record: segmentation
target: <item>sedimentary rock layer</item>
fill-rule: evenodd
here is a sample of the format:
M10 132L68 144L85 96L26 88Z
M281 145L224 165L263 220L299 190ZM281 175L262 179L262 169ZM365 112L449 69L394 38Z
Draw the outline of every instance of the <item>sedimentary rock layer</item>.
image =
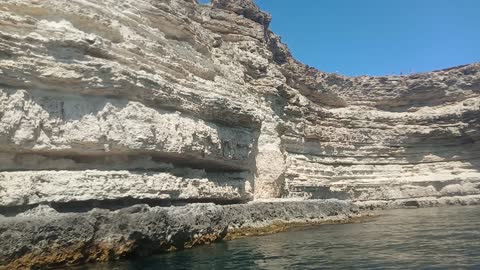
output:
M40 1L12 0L0 4L1 23L0 94L0 161L0 192L2 206L16 206L40 203L130 198L177 200L220 199L224 196L225 201L280 197L323 198L339 198L359 201L470 195L479 193L479 111L480 67L476 64L431 73L385 77L347 77L319 72L294 60L286 47L268 28L271 17L250 1L217 0L206 6L190 1L125 1L121 4L107 1ZM65 184L74 187L75 193L53 188ZM29 192L15 189L20 186L37 186Z
M343 89L336 92L342 104L335 106L302 98L289 108L300 116L291 120L282 139L287 155L286 185L289 196L304 196L308 198L321 198L332 197L356 200L388 200L412 198L470 195L479 193L480 167L479 159L480 155L479 132L480 101L479 96L480 83L478 79L479 67L475 65L426 74L392 78L347 78L331 75L342 81Z
M318 202L216 206L195 206L179 208L159 208L164 206L211 202L224 205L263 199L291 198L298 199L339 199L351 201L363 208L410 207L478 203L480 194L480 63L407 76L353 77L325 73L300 63L293 58L285 44L269 29L270 15L261 11L252 0L214 0L206 6L191 0L51 0L2 0L0 4L0 216L0 246L2 263L21 266L75 262L113 258L144 252L147 247L159 250L222 239L227 227L259 222L263 217L268 221L291 218L290 211L298 211L294 219L335 215L331 205ZM63 213L43 212L44 222L28 214L48 206ZM146 203L157 208L140 207L118 210L138 203Z
M292 197L310 199L338 198L358 201L479 195L479 159L480 65L474 64L435 72L405 76L351 77L324 73L299 63L268 27L271 17L248 0L216 0L207 5L181 0L71 1L62 0L48 1L10 0L0 3L0 205L10 207L33 206L39 203L63 203L95 200L148 199L172 201L181 200L221 200L229 202L266 198ZM74 191L56 186L69 185Z
M41 206L14 218L4 220L0 218L0 238L2 242L0 251L0 269L37 269L64 264L74 264L140 256L166 251L181 249L244 235L273 232L282 230L294 224L340 222L345 222L358 214L358 208L348 203L336 200L330 201L265 202L225 206L210 204L193 204L182 207L151 207L140 205L112 212L98 209L85 213L59 213L46 206Z

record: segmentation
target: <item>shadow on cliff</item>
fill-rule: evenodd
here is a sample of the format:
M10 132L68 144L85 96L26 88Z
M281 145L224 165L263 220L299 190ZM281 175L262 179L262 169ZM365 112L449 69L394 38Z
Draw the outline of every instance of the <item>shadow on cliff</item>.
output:
M405 159L411 164L422 164L446 162L462 162L466 166L470 165L470 169L480 172L480 139L464 134L460 137L442 138L443 139L435 138L426 138L417 143L409 145L405 152ZM439 161L427 161L433 156L442 159Z

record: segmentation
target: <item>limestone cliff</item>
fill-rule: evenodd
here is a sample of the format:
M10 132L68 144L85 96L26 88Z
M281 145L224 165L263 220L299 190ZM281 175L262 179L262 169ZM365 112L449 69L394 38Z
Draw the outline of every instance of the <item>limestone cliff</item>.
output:
M231 203L263 198L296 197L312 199L336 198L360 201L382 201L479 195L480 178L479 147L480 66L476 64L423 74L386 77L348 77L320 72L294 60L285 45L268 28L270 17L249 0L215 0L208 6L185 0L67 1L3 0L0 4L0 203L4 211L47 203L85 205L107 201L114 205L125 200L144 201L192 202L197 201Z
M115 214L98 212L83 214L94 208L119 209L140 203L161 206L200 202L230 204L269 199L342 199L364 206L393 207L480 203L480 63L409 76L351 77L325 73L299 63L275 34L269 30L270 15L263 12L250 0L213 0L211 4L202 5L193 0L51 0L1 0L0 5L0 221L5 216L0 238L16 244L0 251L0 263L33 259L28 247L39 243L61 249L80 248L83 255L72 253L70 259L80 261L111 258L95 249L102 243L102 252L129 254L146 243L131 227L127 238L121 232L107 239L131 239L123 249L103 239L78 240L59 237L53 242L39 242L26 236L39 233L8 231L29 222L25 217L52 214L51 221L69 219L59 231L65 231L77 221L86 219L97 230ZM284 204L274 214L258 205L260 215L272 219L280 217L287 219L296 211L318 218L325 216L307 203L306 210L297 204L294 211ZM223 233L226 227L245 223L237 219L231 224L231 217L213 217L226 222L222 228L199 231L192 225L189 237ZM43 263L73 262L58 255L58 250L39 255ZM160 251L170 237L151 234L148 243ZM255 206L235 209L247 217ZM146 210L154 213L196 211L192 210ZM189 243L195 239L180 235L180 243ZM208 208L206 216L225 208ZM342 212L335 207L327 216ZM58 211L67 216L57 217Z

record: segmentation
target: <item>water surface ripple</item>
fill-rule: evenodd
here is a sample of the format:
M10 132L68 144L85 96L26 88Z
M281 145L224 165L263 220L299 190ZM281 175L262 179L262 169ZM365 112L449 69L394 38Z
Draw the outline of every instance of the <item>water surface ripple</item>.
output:
M456 207L394 210L385 212L383 216L364 223L336 225L325 225L305 230L298 230L261 237L255 237L219 243L178 252L163 254L140 260L92 265L74 268L78 270L146 270L169 269L480 269L480 206Z

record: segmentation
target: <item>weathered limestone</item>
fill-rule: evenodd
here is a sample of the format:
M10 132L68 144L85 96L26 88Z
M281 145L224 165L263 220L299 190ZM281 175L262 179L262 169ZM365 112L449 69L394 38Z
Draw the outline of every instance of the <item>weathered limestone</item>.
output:
M208 173L202 170L192 170L184 172L178 171L178 175L170 172L136 172L117 170L119 171L105 171L87 170L82 172L62 171L46 171L8 172L0 173L0 205L7 206L29 205L43 203L60 203L73 201L110 200L116 200L124 198L177 201L200 200L220 202L241 202L248 201L250 190L245 190L246 173Z
M465 98L440 105L425 105L400 109L391 107L389 111L363 105L347 105L343 107L326 109L314 104L308 111L304 109L304 105L292 108L302 110L302 117L291 122L289 134L284 136L284 144L288 153L287 185L291 196L302 196L312 198L320 198L332 197L357 200L385 200L439 196L449 196L478 194L479 166L478 120L479 112L479 99L471 90L465 90ZM439 73L453 77L471 67L463 67L458 70L442 71L432 74L437 77ZM400 81L409 81L410 77L401 77ZM458 91L457 86L451 86L451 91ZM467 78L459 78L463 80L472 80Z
M431 73L388 77L347 77L319 72L294 60L288 50L268 28L271 18L250 1L217 0L208 5L200 5L192 1L126 1L121 5L113 1L45 1L9 0L0 5L2 19L0 26L2 55L0 59L0 106L2 110L0 121L0 169L11 174L1 174L3 194L9 194L12 188L37 181L35 175L44 175L52 185L63 183L78 187L77 196L59 196L62 202L127 198L169 200L220 200L223 192L225 201L277 198L339 198L359 201L451 196L478 194L479 168L478 122L480 109L480 67L476 64ZM4 195L4 206L55 202L52 191L19 192L14 199ZM174 171L200 171L201 176L189 177L175 175ZM114 185L113 193L88 191L90 182L98 191ZM99 175L122 175L102 184ZM138 181L154 184L136 188ZM225 175L222 180L208 175ZM137 192L125 192L130 187Z
M115 258L153 247L153 251L212 241L224 237L225 228L237 224L242 229L250 212L264 219L267 227L275 219L291 221L289 211L298 211L294 222L341 213L320 202L311 202L307 199L342 199L366 209L373 208L474 204L480 203L480 63L409 76L351 77L325 73L299 63L275 34L269 30L270 15L261 11L252 0L213 0L211 4L201 5L192 0L51 0L3 0L0 6L0 225L0 243L0 263L24 267ZM261 206L262 210L248 204L221 206L208 205L166 209L142 207L135 213L120 209L140 203L152 206L181 205L195 202L229 204L272 199L289 200L284 203ZM58 240L35 238L36 227L51 230ZM175 218L193 213L199 223L192 227L190 219ZM186 229L168 236L168 227L182 228L183 223ZM48 217L42 224L35 213ZM148 236L135 234L142 230L149 230ZM151 231L143 221L158 227ZM114 242L106 243L103 234ZM116 224L126 217L126 224ZM65 247L69 252L57 253ZM85 227L72 228L74 223ZM231 221L235 213L239 219Z

